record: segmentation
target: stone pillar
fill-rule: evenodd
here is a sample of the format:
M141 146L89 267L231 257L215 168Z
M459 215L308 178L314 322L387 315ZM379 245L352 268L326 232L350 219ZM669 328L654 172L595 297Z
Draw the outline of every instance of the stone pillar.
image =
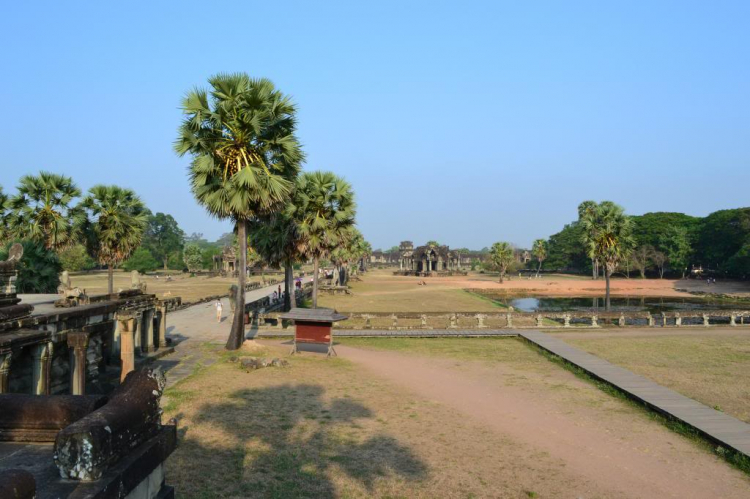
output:
M398 326L398 318L394 313L391 317L392 321L392 324L391 328L395 330Z
M33 359L32 384L32 393L36 395L50 395L50 367L53 345L52 341L33 347L32 353Z
M564 327L570 327L570 322L571 318L570 314L566 313L565 315L564 313Z
M371 316L369 315L364 315L365 320L364 329L370 329L372 328L371 323Z
M592 315L592 322L591 326L594 327L599 327L598 322L598 316L596 315Z
M477 328L485 328L484 321L485 316L482 314L476 314L477 326Z
M506 316L507 327L510 328L514 327L513 326L512 319L512 313L507 313Z
M167 326L166 322L167 316L167 306L164 304L162 304L160 309L159 326L159 338L158 347L163 348L167 346L167 338L166 340Z
M155 309L150 309L143 312L143 334L141 336L144 342L142 346L142 352L152 352L156 350L154 343L154 321Z
M703 325L707 327L708 325L709 327L709 317L707 314L703 314Z
M536 326L539 327L543 327L543 317L541 314L537 314L536 319Z
M137 323L135 318L128 318L126 319L120 320L119 328L121 332L121 347L120 351L121 357L121 383L127 374L135 369L134 337L137 330Z
M454 329L458 327L457 324L457 315L454 313L452 313L449 318L450 323L449 328Z
M675 326L679 327L680 326L682 325L682 319L679 313L675 313Z
M83 331L69 332L67 338L67 344L71 350L70 363L70 383L72 395L85 395L86 373L86 355L89 342L89 333Z
M143 313L138 313L135 319L135 325L133 329L134 337L134 351L136 356L142 356L142 335L141 335L143 324Z
M648 321L648 325L650 326L654 326L654 319L653 317L649 312L647 317Z
M427 328L427 316L423 314L420 317L421 320L420 327L424 329L425 328Z
M730 326L736 326L736 316L733 314L731 314L730 317Z
M625 317L623 313L622 312L618 320L618 326L623 327L626 325Z
M10 351L5 353L0 353L0 394L9 392L9 375L12 357L12 353Z

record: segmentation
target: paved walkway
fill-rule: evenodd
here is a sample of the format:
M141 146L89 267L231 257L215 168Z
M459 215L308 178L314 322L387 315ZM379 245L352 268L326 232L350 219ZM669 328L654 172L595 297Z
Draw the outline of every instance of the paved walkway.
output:
M730 448L750 457L750 425L724 413L720 412L623 368L614 365L600 358L571 346L558 339L537 331L525 331L518 334L543 349L579 367L594 377L611 385L659 412L688 425L719 445Z

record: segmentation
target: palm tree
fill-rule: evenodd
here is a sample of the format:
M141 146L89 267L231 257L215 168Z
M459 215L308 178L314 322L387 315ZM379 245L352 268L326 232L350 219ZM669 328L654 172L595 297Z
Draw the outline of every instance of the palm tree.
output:
M539 264L536 274L536 276L538 279L541 268L543 262L547 256L547 242L543 239L536 239L533 244L532 252L537 259Z
M20 179L16 195L10 199L9 206L12 212L11 221L11 230L16 238L32 240L43 244L47 249L58 251L66 248L74 243L78 234L75 221L78 209L71 207L72 201L81 195L81 191L74 183L71 177L42 171L37 175L25 175Z
M113 268L127 259L140 244L146 227L149 213L143 202L132 190L113 185L96 185L89 190L88 194L81 203L81 208L87 211L86 224L87 228L88 246L101 265L106 265L108 269L108 294L114 293L113 277Z
M609 201L604 201L596 207L596 217L584 217L582 223L584 231L584 241L590 254L603 265L606 282L605 309L610 310L610 280L619 263L632 251L634 240L632 235L633 225L632 219L624 213L623 207Z
M10 238L11 234L8 229L8 225L10 220L9 205L9 197L3 191L0 185L0 247Z
M590 225L594 225L598 224L598 211L599 205L594 201L588 200L581 203L578 207L578 224L588 223ZM599 263L594 254L591 253L589 235L584 231L582 238L583 238L582 242L587 249L587 256L591 259L592 267L592 279L594 280L598 279L599 273Z
M304 156L295 134L296 124L296 108L289 98L276 89L271 81L264 79L253 79L244 73L232 74L220 74L209 78L210 93L202 89L192 90L184 99L182 105L184 117L174 149L181 156L189 153L192 157L189 174L193 194L211 215L219 219L231 219L235 224L240 247L239 255L238 289L232 328L226 345L226 349L238 349L244 339L244 312L248 222L281 210L287 202Z
M296 222L299 236L302 242L301 246L302 252L307 258L312 258L314 262L313 291L313 307L317 309L317 301L320 259L328 257L333 249L342 244L351 236L350 229L354 224L356 210L353 193L349 183L332 173L316 171L302 174L298 180L293 207L293 216Z
M513 260L514 256L514 251L512 245L506 242L495 242L490 249L490 258L493 263L498 269L500 273L499 282L503 284L504 277L508 267Z

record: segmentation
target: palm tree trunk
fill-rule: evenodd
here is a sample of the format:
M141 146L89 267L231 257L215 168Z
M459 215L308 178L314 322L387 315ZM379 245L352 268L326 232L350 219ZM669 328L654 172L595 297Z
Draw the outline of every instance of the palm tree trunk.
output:
M237 226L239 246L238 265L238 290L236 296L236 302L233 321L230 334L225 348L228 350L235 350L240 348L244 340L245 332L245 288L247 260L247 224L245 220L239 220Z
M606 269L604 270L606 283L605 304L605 310L608 311L610 310L610 272Z
M536 278L539 278L539 274L541 269L542 263L542 261L539 261L539 265L536 274Z
M163 260L163 270L168 270L168 257L164 257Z
M592 279L595 280L597 279L598 274L598 270L596 262L593 258L592 261Z
M109 263L108 268L108 294L113 294L114 292L114 287L113 278L114 280L113 271L113 265Z
M285 289L284 306L284 310L287 311L291 310L293 300L291 294L293 291L293 268L291 263L287 262L285 266Z
M499 283L503 283L503 281L504 273L502 267L500 270L499 277Z
M317 255L314 259L314 265L313 288L313 308L317 308L318 288L319 261L319 257L318 259Z

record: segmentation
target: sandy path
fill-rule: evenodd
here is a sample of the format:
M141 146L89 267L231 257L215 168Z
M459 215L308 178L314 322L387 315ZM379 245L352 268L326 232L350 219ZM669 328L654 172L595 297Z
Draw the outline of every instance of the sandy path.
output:
M603 331L567 331L563 332L549 331L547 334L564 340L565 338L576 339L621 338L664 337L733 337L745 335L750 336L750 328L746 327L737 327L717 328L712 326L711 328L704 328L700 327L693 329L690 327L655 329L651 328L647 329L610 329Z
M352 360L378 375L415 392L420 396L453 408L522 445L527 445L566 463L566 471L589 483L590 489L571 491L570 497L599 497L604 490L607 497L750 498L750 480L741 473L684 438L669 431L623 403L606 395L562 369L555 369L555 381L576 390L564 398L547 390L529 390L527 386L514 386L503 381L519 374L506 366L423 357L357 348L340 345L337 349L341 357ZM539 379L541 385L551 380Z

